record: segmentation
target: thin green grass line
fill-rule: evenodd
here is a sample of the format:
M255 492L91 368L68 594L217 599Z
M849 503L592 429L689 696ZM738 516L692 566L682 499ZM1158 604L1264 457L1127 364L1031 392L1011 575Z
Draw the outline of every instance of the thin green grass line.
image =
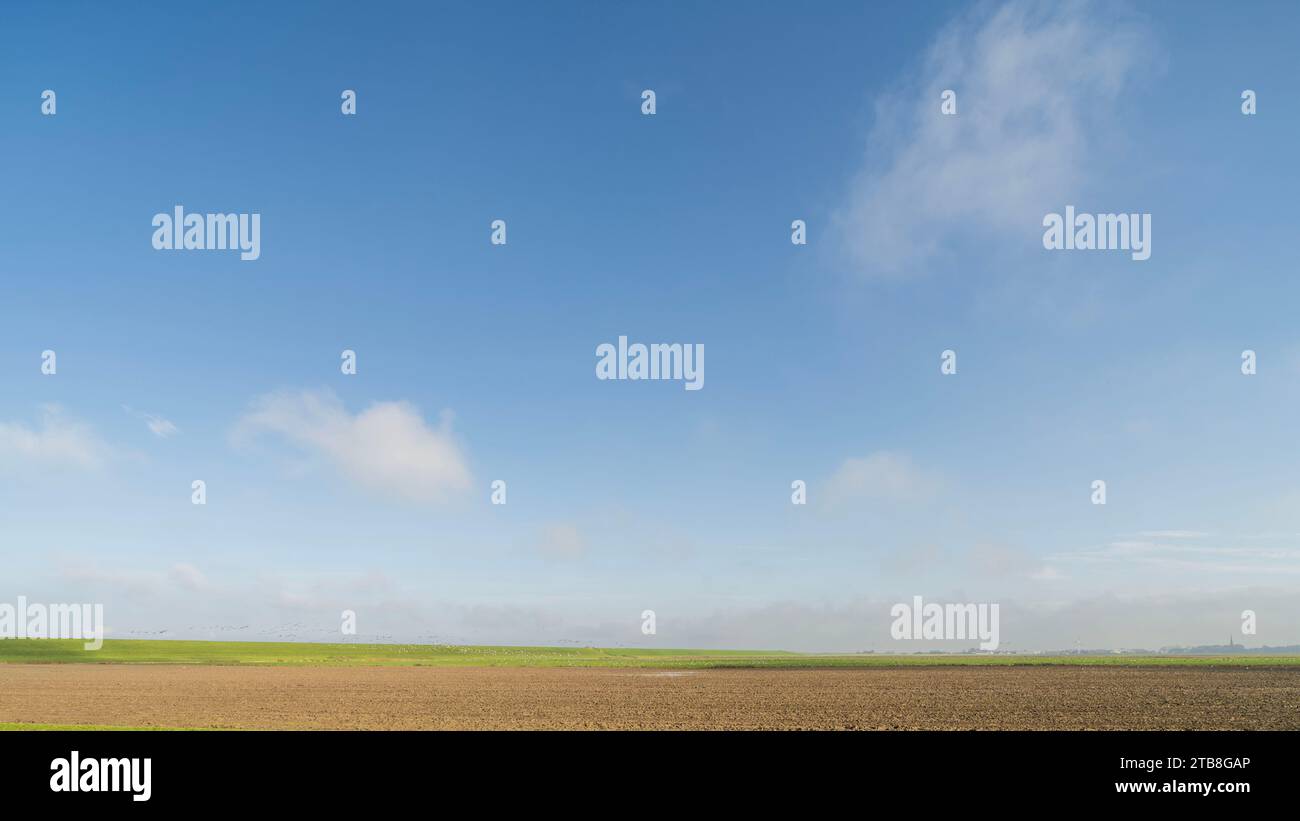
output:
M0 664L98 664L350 667L376 666L661 669L816 669L926 667L1011 667L1034 666L1110 667L1289 668L1300 669L1300 656L1238 654L1221 656L1116 654L1089 656L989 655L967 654L804 654L776 651L432 645L192 641L109 639L96 651L87 651L79 640L22 640L0 640Z
M203 731L204 728L133 726L95 725L65 724L51 724L16 722L0 722L0 732L11 731L123 731L137 732L171 731Z

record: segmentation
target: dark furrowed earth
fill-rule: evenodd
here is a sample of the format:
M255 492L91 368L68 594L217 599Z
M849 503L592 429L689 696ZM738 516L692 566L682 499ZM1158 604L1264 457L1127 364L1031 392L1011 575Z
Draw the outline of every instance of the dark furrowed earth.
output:
M1300 729L1300 670L1280 668L1116 667L926 667L847 669L727 669L679 670L563 668L409 667L253 667L200 665L58 664L0 664L0 724L243 729L1028 729Z

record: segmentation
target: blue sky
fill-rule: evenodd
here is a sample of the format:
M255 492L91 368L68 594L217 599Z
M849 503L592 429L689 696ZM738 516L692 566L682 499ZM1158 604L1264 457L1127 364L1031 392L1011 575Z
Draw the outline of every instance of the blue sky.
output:
M1246 608L1259 612L1257 643L1300 643L1300 496L1294 419L1300 387L1294 212L1298 11L1286 4L815 4L565 4L314 6L312 12L236 4L205 12L168 5L9 7L0 22L3 302L0 308L0 597L103 602L114 635L337 638L340 609L357 610L360 638L890 650L888 605L919 594L937 600L1002 602L1004 647L1149 646L1226 640ZM1041 218L1065 209L1151 213L1153 256L1043 250ZM595 379L595 347L618 339L704 344L706 387ZM152 249L152 216L180 204L190 211L261 213L261 255ZM940 90L958 92L956 117L939 113ZM790 244L791 220L807 220L808 245ZM507 220L507 245L489 243L491 220ZM791 481L808 482L808 505L790 504ZM41 116L41 90L57 91L57 115ZM341 90L357 90L357 115L341 115ZM340 374L341 350L357 351L358 374ZM508 482L508 504L489 504L494 479ZM958 373L939 374L942 350L957 351ZM1240 374L1242 350L1257 351L1259 373ZM642 610L656 610L658 635L641 635ZM1092 480L1107 481L1107 505L1090 504ZM1241 114L1242 89L1258 93L1258 114ZM192 480L207 482L208 504L191 505ZM656 91L657 113L641 115L641 90ZM57 375L40 373L44 349L57 351Z

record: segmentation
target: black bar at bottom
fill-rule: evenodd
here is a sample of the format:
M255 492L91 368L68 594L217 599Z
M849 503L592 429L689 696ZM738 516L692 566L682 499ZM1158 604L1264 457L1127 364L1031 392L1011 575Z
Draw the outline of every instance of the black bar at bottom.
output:
M885 796L923 798L926 808L1008 798L1050 798L1086 806L1195 800L1220 809L1259 797L1279 800L1293 795L1296 732L881 732L877 733L591 732L54 732L0 733L0 783L8 800L19 799L51 808L113 804L128 811L183 807L226 809L381 807L396 801L439 802L438 812L452 812L445 799L465 800L464 809L574 807L574 799L592 813L615 809L629 800L684 809L705 795L709 806L772 808L772 801L803 796L820 804L837 796L856 802ZM148 763L148 800L135 800L145 772ZM76 792L70 787L74 754L79 777ZM82 784L111 790L84 792Z

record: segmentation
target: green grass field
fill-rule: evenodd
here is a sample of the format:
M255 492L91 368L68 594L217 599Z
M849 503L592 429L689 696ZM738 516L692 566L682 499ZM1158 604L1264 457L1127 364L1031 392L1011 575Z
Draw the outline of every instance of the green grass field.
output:
M1289 666L1300 667L1300 656L1234 655L1230 656L1118 655L1084 656L935 655L900 655L866 654L819 655L774 651L695 650L373 644L349 644L138 640L106 640L99 651L86 651L80 640L0 640L0 663L87 663L341 666L595 667L680 669L701 668L794 668L980 665L985 666L1052 665L1185 666Z

